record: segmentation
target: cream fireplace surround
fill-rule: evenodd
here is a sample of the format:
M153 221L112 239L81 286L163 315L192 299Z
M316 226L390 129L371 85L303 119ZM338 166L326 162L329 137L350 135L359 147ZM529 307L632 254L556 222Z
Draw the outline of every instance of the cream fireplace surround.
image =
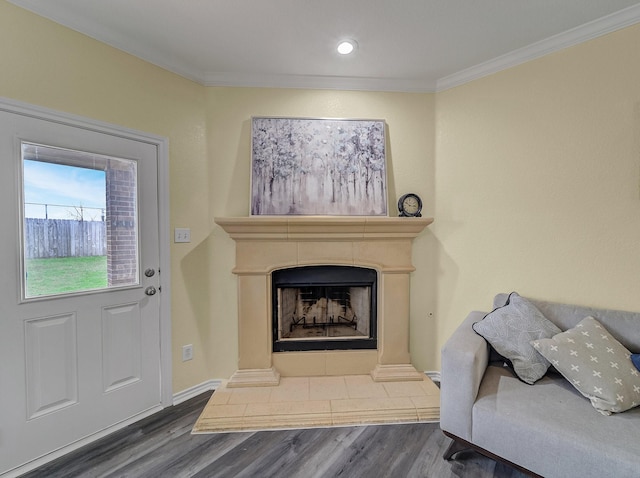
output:
M369 375L376 381L422 380L423 376L411 365L409 351L409 296L411 272L415 270L411 261L413 239L433 222L433 218L300 216L252 216L242 217L215 218L216 224L223 228L236 243L236 264L233 270L238 282L238 369L229 380L227 387L264 386L278 385L280 376ZM272 353L271 272L278 269L313 265L351 265L375 269L378 274L378 350L339 350Z

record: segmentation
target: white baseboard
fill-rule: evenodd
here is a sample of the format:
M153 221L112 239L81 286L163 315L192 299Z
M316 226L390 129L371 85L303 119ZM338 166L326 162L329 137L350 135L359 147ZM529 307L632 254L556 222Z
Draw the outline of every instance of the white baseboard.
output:
M197 396L203 393L211 390L215 390L222 385L222 380L216 379L212 379L191 387L182 391L178 392L173 395L173 404L174 406Z
M439 371L425 371L424 374L426 375L434 382L440 383L441 379L441 375Z

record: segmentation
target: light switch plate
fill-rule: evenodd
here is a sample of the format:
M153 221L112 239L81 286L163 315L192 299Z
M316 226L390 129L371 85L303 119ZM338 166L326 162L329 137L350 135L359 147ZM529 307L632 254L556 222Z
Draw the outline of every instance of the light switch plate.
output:
M190 228L175 228L174 231L174 242L177 243L190 243L191 241L190 232Z

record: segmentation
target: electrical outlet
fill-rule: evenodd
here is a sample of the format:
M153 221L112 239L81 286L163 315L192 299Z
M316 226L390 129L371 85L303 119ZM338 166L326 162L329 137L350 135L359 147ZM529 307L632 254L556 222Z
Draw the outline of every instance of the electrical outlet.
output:
M193 359L193 345L191 344L187 344L189 345L184 345L182 348L182 361L188 361Z
M190 228L175 228L174 231L174 242L177 243L190 243L191 241L190 232Z

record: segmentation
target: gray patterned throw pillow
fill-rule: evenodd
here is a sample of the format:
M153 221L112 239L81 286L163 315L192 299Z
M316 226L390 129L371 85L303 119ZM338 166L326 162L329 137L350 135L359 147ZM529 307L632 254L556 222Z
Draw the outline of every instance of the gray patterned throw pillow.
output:
M524 382L532 384L544 376L549 366L549 362L544 357L537 353L530 343L534 339L549 338L562 331L546 317L531 303L514 292L510 294L507 305L498 308L488 314L480 321L472 325L474 331L486 339L497 352L510 362L516 375Z
M621 412L640 405L640 373L631 361L631 353L621 344L593 317L587 317L574 327L549 339L539 339L531 342L537 351L549 360L560 373L583 395L590 400L593 406L604 415L609 415L613 412Z

